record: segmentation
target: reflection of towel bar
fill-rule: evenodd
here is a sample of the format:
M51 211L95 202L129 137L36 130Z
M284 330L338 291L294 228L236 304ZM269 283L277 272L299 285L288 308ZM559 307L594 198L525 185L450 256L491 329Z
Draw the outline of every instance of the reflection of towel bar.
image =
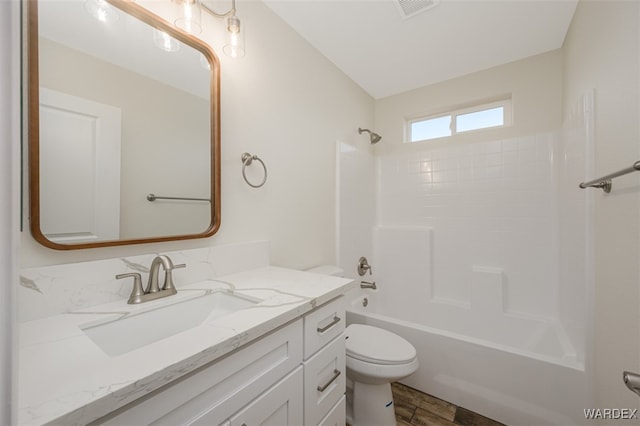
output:
M636 161L632 166L610 174L597 179L592 180L587 182L580 183L579 187L582 188L593 187L602 189L606 193L610 193L612 184L611 181L612 179L623 175L637 171L640 171L640 161Z
M178 197L174 197L158 196L152 193L151 193L146 196L148 201L153 202L153 201L162 199L165 200L173 200L194 201L200 201L211 202L211 200L207 198L200 198Z

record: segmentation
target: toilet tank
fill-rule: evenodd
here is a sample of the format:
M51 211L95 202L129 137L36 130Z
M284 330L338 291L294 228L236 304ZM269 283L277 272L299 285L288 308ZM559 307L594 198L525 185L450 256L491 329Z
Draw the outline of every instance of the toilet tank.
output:
M344 277L344 270L338 266L332 265L321 265L307 270L305 271L315 273L340 277Z

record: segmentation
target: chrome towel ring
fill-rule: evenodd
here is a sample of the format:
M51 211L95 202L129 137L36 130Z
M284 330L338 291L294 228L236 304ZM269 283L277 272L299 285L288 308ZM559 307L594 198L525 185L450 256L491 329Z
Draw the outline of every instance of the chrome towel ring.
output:
M254 188L258 188L262 187L265 183L267 179L267 170L266 166L262 160L256 155L252 155L246 152L242 154L241 158L243 165L242 170L242 174L245 181L248 185ZM253 184L247 179L245 170L248 165L251 165L254 160L259 161L264 169L264 177L262 181L258 184Z

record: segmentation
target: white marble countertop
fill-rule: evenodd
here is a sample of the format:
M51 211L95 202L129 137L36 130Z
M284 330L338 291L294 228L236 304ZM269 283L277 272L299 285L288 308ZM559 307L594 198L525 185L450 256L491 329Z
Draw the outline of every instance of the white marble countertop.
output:
M22 323L19 329L19 402L18 425L62 424L66 426L86 424L144 395L185 374L218 358L344 293L354 285L352 280L274 267L267 267L238 273L181 287L177 295L137 305L129 305L123 300L68 313ZM203 321L200 325L118 356L108 356L79 327L97 322L124 317L185 299L199 297L216 291L233 293L260 301L256 304L217 319Z

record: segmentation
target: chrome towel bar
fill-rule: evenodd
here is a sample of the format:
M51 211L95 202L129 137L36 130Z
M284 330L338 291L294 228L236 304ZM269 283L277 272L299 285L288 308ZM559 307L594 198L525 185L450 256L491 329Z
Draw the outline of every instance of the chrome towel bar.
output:
M583 189L589 187L600 188L606 193L610 193L612 185L611 179L631 173L635 171L640 171L640 161L636 161L633 165L629 167L607 175L600 178L585 182L580 183L579 187Z
M625 371L623 373L623 380L628 389L640 396L640 375L631 372Z
M211 202L211 200L207 198L202 198L180 197L175 197L159 196L152 193L151 193L146 196L148 201L152 202L158 200L172 200L193 201L200 201Z

